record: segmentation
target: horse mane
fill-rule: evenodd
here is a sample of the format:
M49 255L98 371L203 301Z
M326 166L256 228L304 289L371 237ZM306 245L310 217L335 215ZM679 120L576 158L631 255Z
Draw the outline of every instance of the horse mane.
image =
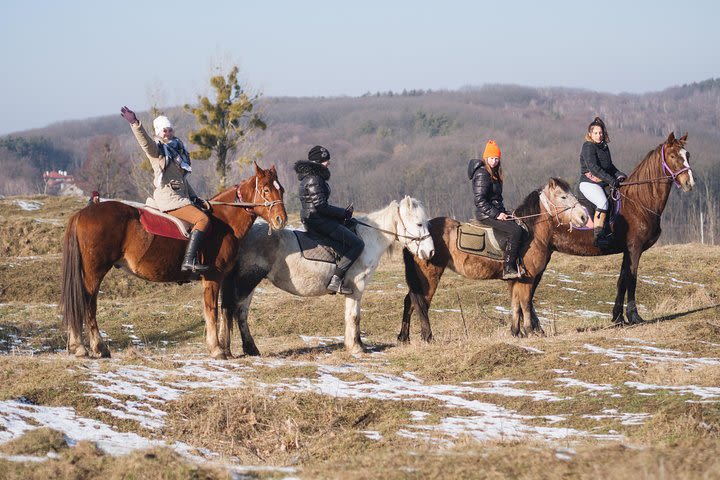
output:
M656 160L659 156L659 149L662 148L662 143L648 152L640 163L633 169L628 178L628 182L642 181L660 177L665 173L658 169ZM637 196L637 200L644 205L652 205L656 203L659 192L658 188L659 184L655 182L651 182L644 184L634 185L630 187Z
M539 198L540 194L540 189L534 190L529 193L518 207L515 209L514 214L517 216L521 216L536 215L540 214L540 202Z
M383 223L387 216L388 212L399 209L399 202L396 200L392 200L388 205L358 218L360 220L383 229L387 227ZM396 242L392 242L389 248L384 255L392 255L396 248ZM358 233L360 235L359 230Z

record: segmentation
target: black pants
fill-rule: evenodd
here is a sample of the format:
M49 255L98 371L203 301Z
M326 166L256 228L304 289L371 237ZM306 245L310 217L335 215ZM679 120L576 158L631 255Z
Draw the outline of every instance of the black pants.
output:
M342 257L337 263L336 274L343 277L352 264L361 254L364 247L364 243L362 239L356 235L342 224L338 222L328 219L308 219L303 222L307 230L329 237L339 243L342 247L344 252Z
M481 223L491 226L492 228L509 234L507 248L510 252L510 254L513 258L517 258L518 252L523 238L524 230L513 220L500 220L489 218L480 220Z

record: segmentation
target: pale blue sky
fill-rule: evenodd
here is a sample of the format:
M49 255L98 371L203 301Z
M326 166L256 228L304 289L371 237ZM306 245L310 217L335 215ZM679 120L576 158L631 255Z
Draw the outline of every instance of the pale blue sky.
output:
M356 96L368 92L409 89L450 89L488 83L511 83L520 85L577 87L600 91L642 93L720 76L720 6L713 0L679 2L663 0L558 1L363 0L161 1L75 1L9 0L0 5L0 49L3 66L0 81L0 135L46 125L52 122L113 114L124 104L143 111L156 97L161 107L194 102L198 93L206 93L211 65L238 64L245 84L267 96Z

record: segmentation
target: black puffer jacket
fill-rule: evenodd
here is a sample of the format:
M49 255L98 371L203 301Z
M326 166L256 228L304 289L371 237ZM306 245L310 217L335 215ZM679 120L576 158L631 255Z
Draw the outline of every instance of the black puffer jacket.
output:
M490 218L495 219L501 213L508 213L505 208L502 196L502 183L498 180L494 180L486 168L483 160L473 159L468 163L468 177L472 180L472 184L476 209L476 218L481 221Z
M624 173L618 170L613 163L608 145L604 141L599 144L587 140L583 145L580 157L580 181L596 183L602 186L613 184L616 179L620 177L628 177ZM601 182L594 182L584 175L587 171L596 177L601 179Z
M299 190L299 197L301 205L301 221L321 219L331 219L336 222L342 222L346 216L346 210L342 208L330 205L328 201L331 191L327 181L330 177L330 172L328 168L321 164L309 161L302 160L295 162L294 169L297 174L300 181Z

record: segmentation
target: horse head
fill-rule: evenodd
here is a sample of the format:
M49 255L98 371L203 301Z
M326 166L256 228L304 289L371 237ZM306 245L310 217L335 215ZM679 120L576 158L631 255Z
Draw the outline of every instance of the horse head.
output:
M548 183L542 190L540 196L540 202L548 213L552 216L557 219L558 223L570 224L571 226L580 227L585 225L588 219L588 213L571 191L568 183L563 180L556 178L551 178Z
M684 148L688 137L687 131L682 137L676 139L672 131L666 140L661 146L661 157L663 173L669 176L674 181L677 186L682 188L686 193L694 187L695 183L692 171L689 162L690 153Z
M287 216L283 201L284 189L278 180L276 169L274 165L269 170L264 170L258 166L256 162L252 162L255 168L255 175L243 182L239 184L236 191L238 199L242 201L250 201L253 213L263 218L273 230L281 230L285 225L287 220Z
M427 213L423 205L420 201L409 196L405 196L400 202L398 212L400 224L398 228L398 237L406 248L417 255L420 259L429 260L435 254L434 243L429 231L429 221Z

